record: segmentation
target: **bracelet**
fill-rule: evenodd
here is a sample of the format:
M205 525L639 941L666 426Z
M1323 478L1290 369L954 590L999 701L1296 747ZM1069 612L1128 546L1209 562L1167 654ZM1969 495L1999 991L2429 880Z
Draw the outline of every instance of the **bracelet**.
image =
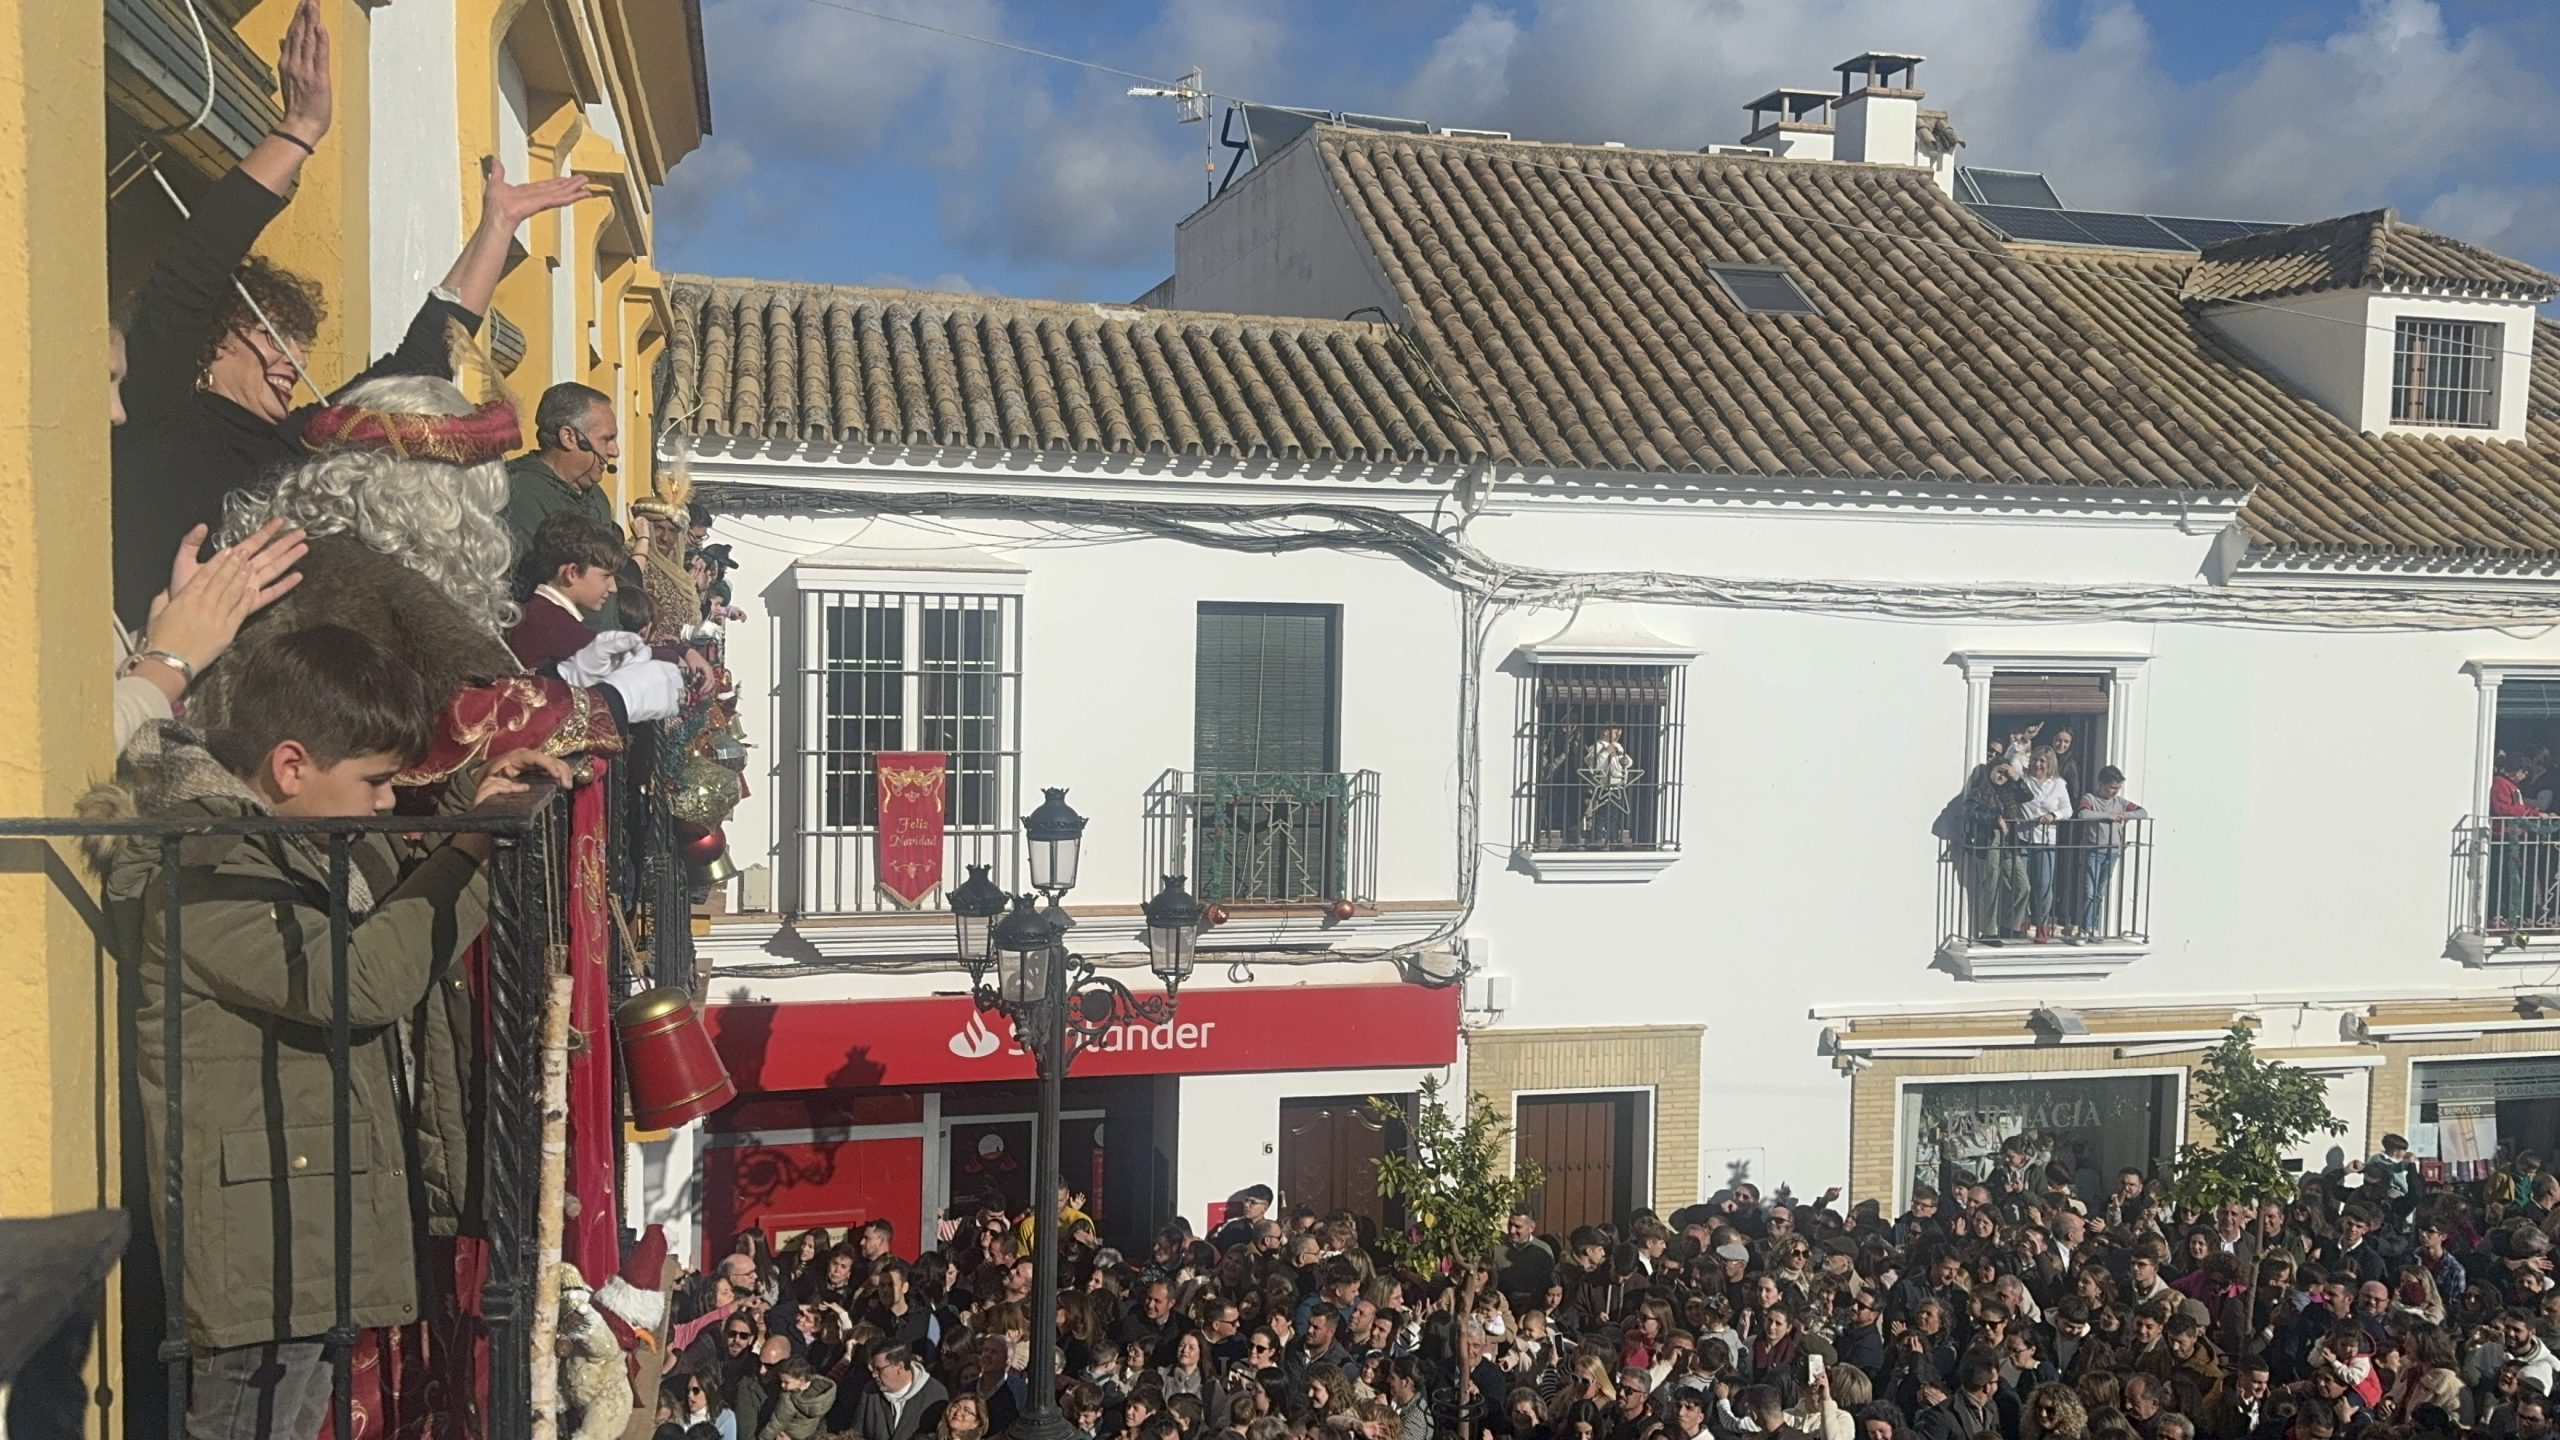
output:
M307 156L316 157L316 148L312 143L279 127L268 132L271 137L281 139L303 150Z
M153 649L136 652L127 663L126 670L129 674L144 660L156 661L177 674L185 685L191 686L196 678L194 667L184 658L166 650Z

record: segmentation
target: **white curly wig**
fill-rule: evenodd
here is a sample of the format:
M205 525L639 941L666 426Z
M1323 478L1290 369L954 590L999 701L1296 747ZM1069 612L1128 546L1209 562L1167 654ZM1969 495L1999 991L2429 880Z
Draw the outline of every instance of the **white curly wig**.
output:
M269 519L283 517L315 537L346 534L418 572L493 631L504 631L520 617L512 593L513 540L501 516L509 493L504 460L467 467L371 450L334 450L313 456L282 472L265 489L232 492L226 499L222 543L236 543ZM345 400L391 413L465 415L475 407L459 387L439 377L395 376L371 380L345 393Z

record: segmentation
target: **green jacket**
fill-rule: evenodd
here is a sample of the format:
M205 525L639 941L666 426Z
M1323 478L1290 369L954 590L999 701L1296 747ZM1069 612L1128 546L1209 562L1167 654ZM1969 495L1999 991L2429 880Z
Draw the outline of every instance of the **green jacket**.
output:
M811 1380L805 1388L795 1391L777 1389L772 1415L765 1422L755 1440L813 1440L822 1433L835 1396L835 1383L822 1376Z
M326 842L198 835L181 841L181 987L183 1256L162 1258L184 1276L187 1332L201 1346L228 1347L320 1335L335 1322L333 1094L326 1025L332 1008ZM349 984L353 1323L362 1328L419 1319L418 1234L429 1217L448 1230L469 1168L461 1122L471 1006L457 959L488 922L488 887L477 860L447 845L424 851L370 835L351 845ZM131 1203L156 1228L167 1183L166 882L157 839L108 839L92 849L134 1019L133 1055L150 1188ZM117 782L90 793L82 814L225 818L271 813L182 726L162 723L139 734L119 762Z
M532 585L547 577L527 577L520 572L530 554L535 533L548 516L564 510L584 511L608 526L620 528L612 502L600 484L580 491L558 477L536 450L510 460L507 470L509 492L503 514L514 540L519 593L529 593ZM586 618L590 628L600 632L621 628L616 601L609 596L601 608Z

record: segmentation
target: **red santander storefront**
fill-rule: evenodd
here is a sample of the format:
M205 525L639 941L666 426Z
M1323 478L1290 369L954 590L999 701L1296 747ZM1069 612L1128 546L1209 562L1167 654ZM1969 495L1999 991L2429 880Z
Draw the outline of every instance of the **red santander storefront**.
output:
M738 1231L757 1226L779 1239L816 1225L834 1232L882 1216L894 1223L899 1253L931 1249L938 1216L989 1195L1016 1209L1029 1202L1036 1068L1001 1015L980 1013L965 995L910 998L713 1004L707 1021L741 1096L705 1126L701 1215L705 1241L715 1253ZM1301 1098L1393 1088L1404 1073L1447 1068L1456 1059L1460 997L1456 988L1373 985L1201 986L1183 992L1176 1019L1163 1025L1123 1024L1076 1059L1065 1086L1062 1168L1113 1243L1136 1244L1178 1209L1200 1224L1210 1201L1249 1182L1278 1183L1286 1159L1311 1200L1356 1192L1359 1177L1323 1174L1362 1163L1336 1154L1293 1157L1279 1117Z

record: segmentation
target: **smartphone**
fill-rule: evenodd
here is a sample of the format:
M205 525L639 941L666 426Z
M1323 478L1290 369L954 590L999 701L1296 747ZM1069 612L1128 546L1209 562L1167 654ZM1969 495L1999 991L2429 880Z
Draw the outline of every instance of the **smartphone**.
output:
M1824 1379L1826 1371L1825 1359L1821 1354L1808 1352L1807 1357L1807 1383Z

